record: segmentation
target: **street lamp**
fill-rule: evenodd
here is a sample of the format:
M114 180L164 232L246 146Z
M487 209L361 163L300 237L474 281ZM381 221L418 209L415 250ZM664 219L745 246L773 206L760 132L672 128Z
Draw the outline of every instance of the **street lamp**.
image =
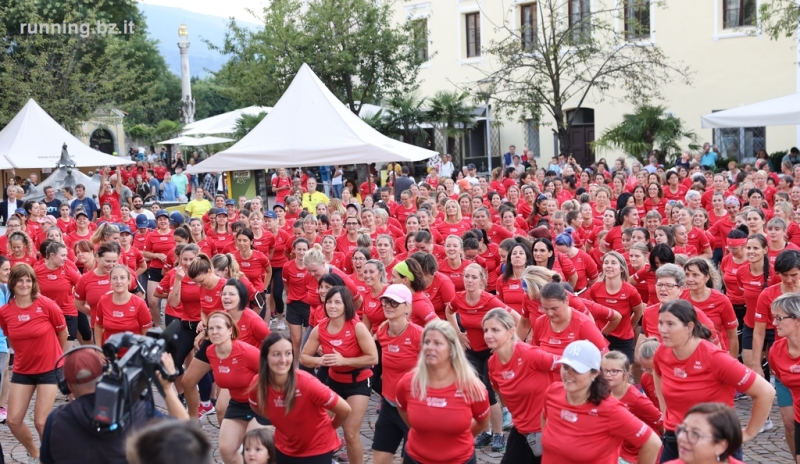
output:
M492 170L491 136L490 119L490 111L489 107L491 95L493 88L492 82L488 78L478 81L478 85L481 93L485 98L486 118L486 136L487 144L488 170L491 177Z

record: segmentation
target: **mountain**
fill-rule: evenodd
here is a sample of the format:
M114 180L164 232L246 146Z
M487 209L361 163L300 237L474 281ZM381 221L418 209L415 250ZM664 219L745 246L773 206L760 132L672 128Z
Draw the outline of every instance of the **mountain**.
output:
M216 51L209 49L204 40L207 40L216 45L222 45L224 40L226 28L229 20L225 18L188 11L184 9L139 3L138 8L146 17L149 37L158 41L158 48L172 72L180 77L180 52L177 44L179 39L178 30L181 24L185 24L189 35L190 46L189 51L189 60L191 76L202 77L208 74L208 71L218 71L228 59ZM254 29L259 28L257 24L237 20L237 24Z

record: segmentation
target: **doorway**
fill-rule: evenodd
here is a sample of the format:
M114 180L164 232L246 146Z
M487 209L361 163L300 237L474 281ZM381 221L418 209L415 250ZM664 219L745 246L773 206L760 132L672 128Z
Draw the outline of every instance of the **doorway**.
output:
M590 165L595 162L595 155L590 145L595 139L594 114L594 110L587 108L580 108L580 109L568 111L567 116L568 120L574 116L569 130L570 150L575 160L580 166L585 167Z
M104 153L111 154L115 151L115 146L113 136L109 130L99 128L92 133L89 144L91 148L95 148Z

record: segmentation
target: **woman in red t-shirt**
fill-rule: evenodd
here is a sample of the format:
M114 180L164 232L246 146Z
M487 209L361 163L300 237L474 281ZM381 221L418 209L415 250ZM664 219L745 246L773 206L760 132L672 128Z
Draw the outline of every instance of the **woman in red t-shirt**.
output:
M227 390L230 397L219 431L219 447L221 457L225 463L241 463L241 457L238 450L250 424L254 419L261 425L269 425L268 421L253 412L249 403L249 391L252 381L258 375L259 365L259 349L253 346L238 340L239 329L228 312L217 311L210 315L207 322L207 332L211 345L206 348L206 355L215 380L219 388Z
M394 241L391 235L387 234L380 234L375 241L375 248L377 251L378 259L384 266L387 276L388 283L391 284L391 272L394 266L399 262L394 255Z
M678 448L676 440L676 430L692 405L704 402L721 402L733 407L735 390L741 391L753 399L749 422L744 431L744 442L749 441L757 435L767 419L776 392L768 382L715 345L709 342L710 331L699 322L694 308L690 302L681 299L664 303L659 310L659 330L663 343L654 356L654 382L664 416L666 433L663 441L662 462L678 458Z
M356 313L352 293L345 286L330 288L325 299L325 311L327 318L322 321L311 332L301 354L301 363L310 368L329 367L327 385L350 405L352 411L343 424L343 429L349 462L359 464L363 463L363 450L360 439L360 430L371 392L369 379L372 375L371 366L378 362L377 348L371 333L367 327L356 319ZM322 353L321 357L315 356L319 348Z
M252 231L248 228L244 228L236 234L235 244L237 249L232 254L238 263L241 271L247 278L251 282L257 293L251 297L259 306L263 306L265 286L271 277L271 268L268 257L259 251L254 249L254 236Z
M445 321L435 320L425 326L422 336L422 349L417 369L404 375L397 385L396 402L400 415L410 427L406 444L406 454L415 461L436 464L458 464L475 462L475 449L473 437L489 426L489 407L486 389L478 377L469 365L457 336L457 331Z
M8 237L8 258L11 263L12 269L16 264L23 263L32 266L37 262L36 255L35 245L33 241L25 232L18 231L11 233Z
M619 401L635 416L650 427L660 436L663 420L661 411L633 384L631 374L631 363L623 353L616 351L612 351L603 355L602 366L602 372L608 384L611 396ZM637 462L639 447L632 447L624 442L619 457L629 463Z
M465 267L473 262L465 259L464 260L463 244L460 236L454 235L448 235L445 240L445 258L438 262L439 271L448 276L452 281L455 287L456 291L464 291L463 274Z
M38 262L34 268L38 280L43 282L41 289L41 294L51 299L60 307L66 322L70 340L76 339L78 327L78 312L74 303L74 289L81 277L73 262L68 261L67 247L61 242L50 242L46 249L42 260Z
M562 277L562 281L570 284L574 288L578 280L578 276L570 259L555 250L551 241L547 238L537 238L532 245L532 255L533 261L531 264L547 268L556 272Z
M573 228L568 226L561 235L556 236L554 243L556 250L571 260L576 274L576 281L574 287L575 293L581 293L589 286L594 283L599 276L599 273L597 265L588 253L578 248L574 245Z
M696 310L700 310L706 314L713 323L715 329L718 334L721 348L729 351L732 357L739 358L739 347L737 333L738 322L729 298L714 288L719 285L719 277L708 260L701 258L693 258L684 265L687 289L682 293L681 298L692 303Z
M345 264L345 254L336 250L337 243L335 237L331 235L323 235L321 243L323 253L325 254L326 261L338 268L343 268Z
M163 269L165 264L175 245L174 234L170 227L170 222L169 213L165 210L159 210L156 214L156 229L148 234L142 253L145 259L149 260L147 274L148 281L147 288L147 299L153 320L155 326L160 326L160 312L159 301L154 296L156 288L163 278Z
M514 239L516 243L509 251L504 264L504 268L496 283L498 299L510 307L519 312L521 311L524 299L524 291L521 284L521 278L523 273L528 266L535 264L529 250L530 249L529 242L525 239Z
M287 262L283 267L282 278L286 293L286 320L289 324L291 339L297 353L299 353L303 327L308 327L311 300L307 296L307 271L303 262L304 255L309 249L309 242L303 238L298 238L293 241L293 252L295 259ZM299 361L299 355L296 361Z
M467 359L478 374L484 384L489 395L490 413L490 419L494 436L485 432L476 438L476 447L482 447L491 444L495 452L503 449L505 444L502 435L502 412L489 382L488 367L488 362L491 352L483 338L482 320L484 315L494 308L500 308L511 313L515 320L519 322L519 314L509 306L505 304L498 298L484 291L487 281L485 272L478 264L472 263L465 268L463 280L465 291L456 293L455 297L446 308L447 319L455 330L459 330L459 338L466 353ZM465 331L461 333L459 326L463 327ZM456 314L460 315L460 319L456 319Z
M386 271L381 262L377 260L369 260L363 265L364 289L361 293L363 299L362 308L362 314L361 318L366 327L373 333L377 332L378 328L386 319L380 301L381 296L388 285L386 281Z
M36 393L36 403L34 409L34 423L41 442L46 420L53 407L58 390L55 364L67 345L68 331L61 309L52 300L40 294L40 284L32 267L23 263L11 269L8 280L9 302L0 309L0 327L8 339L8 344L14 348L15 357L8 398L8 412L7 423L15 439L24 446L30 457L39 459L39 450L34 441L30 430L24 421L32 396Z
M609 349L620 351L626 354L632 363L634 356L634 334L633 329L641 318L645 305L635 287L628 282L628 267L623 256L614 251L610 251L603 258L603 278L594 284L581 297L590 300L617 311L622 315L622 320L615 330L606 336L609 341Z
M800 296L796 293L789 293L780 296L772 302L770 316L774 322L778 338L769 351L768 359L771 372L774 373L778 382L776 388L790 391L789 400L800 397L800 377L796 373L798 361L800 354ZM800 429L797 425L800 420L800 408L797 403L781 403L784 395L780 395L778 403L785 427L786 440L793 454L797 455L796 443L798 443Z
M133 295L129 290L132 279L130 269L123 265L116 265L109 274L112 292L104 295L99 299L95 313L95 321L94 326L95 342L100 346L106 342L111 335L128 331L135 333L140 332L143 336L153 324L147 305L142 299Z
M744 364L750 366L754 364L752 344L758 298L768 287L771 275L768 259L768 243L766 237L760 234L754 234L747 237L746 252L747 261L738 268L737 273L738 285L742 292L746 307L746 311L743 319L741 353Z
M216 211L216 215L211 230L207 235L216 248L218 252L224 253L229 251L228 247L233 245L234 240L234 236L230 227L227 208L218 208Z
M434 256L428 253L416 252L409 257L418 264L422 272L423 284L423 297L431 303L431 307L435 313L440 319L445 320L446 316L445 307L455 296L455 287L451 279L438 271L438 264Z
M560 374L561 382L554 383L548 387L544 401L542 420L544 428L542 439L543 449L542 464L574 464L590 462L600 464L616 464L619 459L618 451L623 443L639 450L637 458L640 463L656 463L660 444L658 437L649 426L638 418L616 399L612 397L606 378L601 373L601 351L587 340L577 340L565 347L562 358L557 361L561 366Z
M59 208L59 217L56 222L57 227L61 230L64 235L68 234L76 230L76 223L75 219L71 215L71 209L69 203L63 202Z
M275 427L275 446L277 454L277 462L302 462L306 464L331 464L333 452L341 446L336 431L345 421L352 410L347 402L309 373L297 369L294 361L291 339L277 331L266 338L261 348L259 374L252 382L249 397L250 406L260 415L268 419Z
M541 417L544 394L551 381L552 373L557 367L555 361L557 357L538 348L519 341L516 336L514 320L506 310L494 309L484 316L482 323L486 345L493 353L488 362L488 374L493 389L499 393L512 416L514 423L508 434L508 441L502 462L526 463L539 462L541 453L537 457L529 445L529 441L541 443Z
M200 248L200 251L208 256L213 256L217 251L215 244L207 238L204 226L202 220L199 218L193 218L189 220L189 226L191 233L193 242Z
M120 249L118 244L114 242L111 242L100 245L95 253L95 268L89 271L84 267L84 272L75 288L75 307L82 313L89 316L90 327L93 327L96 320L96 312L98 303L101 297L111 291L110 271L118 264ZM84 241L76 243L76 249L83 243L89 243Z
M680 432L678 439L680 458L669 461L664 464L715 464L719 463L734 464L745 464L733 456L741 451L742 439L741 424L736 413L732 408L720 403L701 403L692 407L688 412L683 423L679 426Z

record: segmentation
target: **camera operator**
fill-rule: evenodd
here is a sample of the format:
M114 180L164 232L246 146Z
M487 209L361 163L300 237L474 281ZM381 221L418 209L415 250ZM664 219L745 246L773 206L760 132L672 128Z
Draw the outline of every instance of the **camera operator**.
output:
M96 388L103 375L103 366L98 353L94 349L77 348L65 356L63 368L64 379L69 387L71 399L69 403L52 411L46 422L42 441L40 462L44 464L82 463L113 464L127 464L125 448L126 437L132 432L146 425L151 419L166 417L148 401L138 401L134 404L128 427L117 431L100 430L93 422ZM159 380L165 392L165 399L169 415L177 419L188 420L189 417L170 381L164 380L159 374ZM175 373L176 369L171 355L164 353L161 358L166 372Z

